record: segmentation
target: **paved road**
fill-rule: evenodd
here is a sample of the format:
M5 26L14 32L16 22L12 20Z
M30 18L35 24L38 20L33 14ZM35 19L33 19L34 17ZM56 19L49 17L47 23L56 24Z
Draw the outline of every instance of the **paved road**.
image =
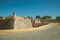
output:
M8 34L0 35L0 40L60 40L60 26L54 26L43 30L39 30L30 32L18 33L12 33Z

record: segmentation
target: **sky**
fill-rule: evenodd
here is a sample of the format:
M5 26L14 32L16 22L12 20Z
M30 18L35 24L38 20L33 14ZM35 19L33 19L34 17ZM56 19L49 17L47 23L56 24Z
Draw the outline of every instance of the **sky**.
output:
M60 0L0 0L0 16L6 16L13 15L13 12L16 12L16 15L19 16L27 17L28 16L35 17L36 15L40 15L41 17L44 16L48 15L53 17L60 16Z

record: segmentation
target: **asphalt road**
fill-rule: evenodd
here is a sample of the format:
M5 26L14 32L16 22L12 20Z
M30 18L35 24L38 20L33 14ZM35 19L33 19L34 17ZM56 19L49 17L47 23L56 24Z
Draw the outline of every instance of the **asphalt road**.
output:
M60 40L60 26L52 26L54 27L50 27L46 29L42 30L40 30L40 29L35 31L29 32L20 33L19 31L19 33L15 33L5 34L1 35L0 33L0 40Z

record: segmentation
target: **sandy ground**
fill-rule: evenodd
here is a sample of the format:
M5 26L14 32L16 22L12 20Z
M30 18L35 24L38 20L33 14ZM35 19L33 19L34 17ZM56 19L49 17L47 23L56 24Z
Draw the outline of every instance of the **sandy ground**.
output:
M49 28L52 26L57 25L57 23L51 23L47 25L45 25L40 27L34 28L22 29L17 29L13 30L15 29L5 30L0 30L0 34L3 34L12 33L16 32L14 33L19 32L29 32L39 30L43 30ZM50 27L48 27L49 25Z
M10 32L5 33L4 33L5 31L8 31L6 30L4 31L5 30L1 30L0 31L0 33L3 33L5 34L0 34L0 39L1 40L60 40L60 25L56 24L58 23L54 24L56 23L52 23L38 28L33 28L29 29L31 28L27 29L19 29L19 31L17 30L15 30L15 32L11 30L9 30L13 32L11 33L12 32L8 33ZM1 32L2 31L3 31L3 32Z

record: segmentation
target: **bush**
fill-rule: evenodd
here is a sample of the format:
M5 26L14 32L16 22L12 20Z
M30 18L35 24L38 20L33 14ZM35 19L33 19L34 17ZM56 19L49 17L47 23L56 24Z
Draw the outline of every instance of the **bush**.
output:
M3 18L3 16L0 16L0 18Z

